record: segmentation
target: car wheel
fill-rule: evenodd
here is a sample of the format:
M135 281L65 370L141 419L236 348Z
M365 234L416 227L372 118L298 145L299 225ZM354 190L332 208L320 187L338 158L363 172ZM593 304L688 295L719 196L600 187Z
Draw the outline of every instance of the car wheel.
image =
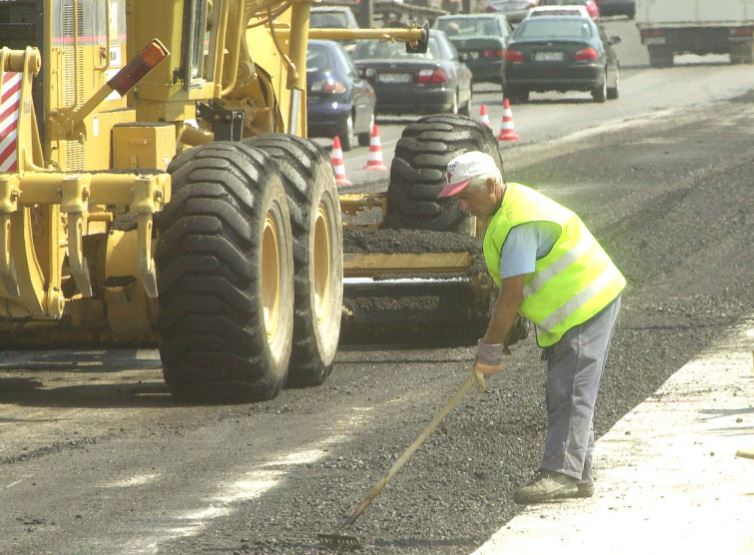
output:
M459 112L459 98L458 91L454 91L451 107L449 111L450 114L457 115Z
M371 132L364 132L366 133L361 133L357 135L358 143L360 147L369 146L371 138Z
M471 115L472 107L472 92L470 87L469 91L469 95L467 100L463 107L459 110L460 114L464 115L469 116Z
M603 80L601 85L591 91L594 102L600 103L604 103L607 97L607 74L605 73Z
M621 71L617 70L616 75L614 87L607 87L607 99L612 100L619 98L619 90L620 72Z
M354 123L352 115L349 114L344 123L340 135L341 145L343 152L348 151L353 148L354 140Z

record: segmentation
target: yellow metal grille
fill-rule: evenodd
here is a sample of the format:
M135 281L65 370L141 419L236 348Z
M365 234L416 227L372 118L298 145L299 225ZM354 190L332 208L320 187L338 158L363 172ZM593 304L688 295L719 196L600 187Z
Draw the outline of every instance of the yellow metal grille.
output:
M63 85L63 99L65 107L78 107L85 101L84 76L84 48L80 47L76 49L71 45L67 45L62 48L63 58L63 73L65 77ZM70 171L84 169L85 157L85 147L78 141L63 141L65 153L65 168ZM63 36L68 37L74 37L74 15L73 2L68 1L63 5ZM79 9L78 14L77 30L80 37L83 29L83 11Z

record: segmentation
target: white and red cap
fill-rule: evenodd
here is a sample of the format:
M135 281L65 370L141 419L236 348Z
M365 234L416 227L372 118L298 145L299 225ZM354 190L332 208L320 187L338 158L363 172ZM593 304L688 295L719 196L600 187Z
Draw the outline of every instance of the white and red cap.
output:
M447 166L446 176L447 182L446 186L438 193L438 198L450 197L458 194L465 189L474 178L481 176L496 176L500 181L501 177L501 173L492 157L485 153L478 151L470 151L457 156L450 160Z

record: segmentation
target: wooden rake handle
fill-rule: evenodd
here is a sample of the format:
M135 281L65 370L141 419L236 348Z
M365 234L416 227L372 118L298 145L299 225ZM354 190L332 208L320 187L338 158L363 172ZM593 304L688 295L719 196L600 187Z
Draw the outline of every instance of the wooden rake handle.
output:
M340 528L343 529L353 524L356 520L380 493L385 486L443 420L458 404L471 388L477 383L482 391L484 381L482 376L472 372L462 385L441 409L435 415L432 420L421 433L396 461L380 481L376 484L359 504L351 515Z

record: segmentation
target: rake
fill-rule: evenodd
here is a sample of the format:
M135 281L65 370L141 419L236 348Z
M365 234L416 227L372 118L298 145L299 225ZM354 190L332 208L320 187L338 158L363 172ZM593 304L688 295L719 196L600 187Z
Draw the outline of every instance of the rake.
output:
M477 382L481 391L484 391L484 380L481 374L472 373L444 406L436 413L432 420L421 433L396 461L384 476L369 492L358 505L350 516L338 527L334 533L326 534L318 534L318 538L321 544L331 549L341 551L354 551L362 548L362 544L357 537L350 535L345 535L341 533L353 524L379 494L385 486L443 420L458 404L472 386Z

